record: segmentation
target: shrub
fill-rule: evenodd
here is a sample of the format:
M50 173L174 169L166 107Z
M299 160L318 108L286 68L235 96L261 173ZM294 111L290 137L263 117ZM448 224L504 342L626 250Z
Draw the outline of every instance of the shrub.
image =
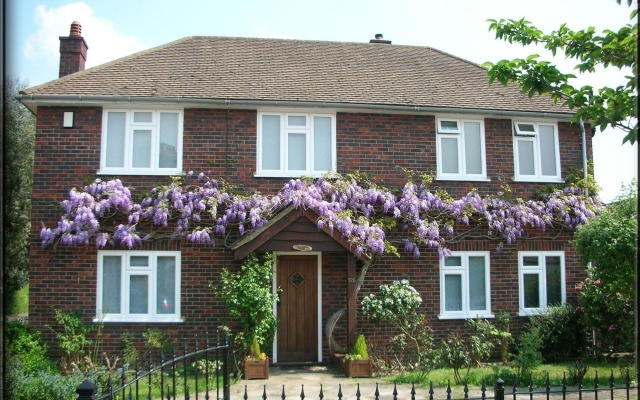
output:
M7 365L8 369L16 368L25 374L31 374L40 371L48 373L56 372L57 369L54 362L49 359L47 355L47 346L41 338L39 333L31 333L28 328L27 324L22 320L16 320L5 324L5 338L7 345Z
M75 400L78 396L76 392L76 388L85 378L83 374L79 373L67 376L43 371L36 372L32 374L27 374L22 371L13 369L9 371L10 378L7 382L7 397L13 400L51 399L62 400Z
M512 360L516 369L515 383L518 384L536 368L542 363L542 355L540 351L542 344L542 339L536 327L531 327L522 334L516 347L516 353L512 355Z
M377 323L385 323L397 329L400 333L394 336L385 348L388 357L377 364L384 363L385 368L397 367L403 370L419 371L422 377L435 367L435 358L433 354L434 347L431 329L428 324L423 313L419 313L418 309L422 302L420 295L414 288L410 286L408 280L395 281L390 285L380 285L380 298L373 294L365 296L362 302L362 309L365 315Z
M365 336L362 334L360 334L355 342L352 354L356 359L366 360L369 358L366 341L365 340Z
M574 307L569 304L559 306L550 307L539 315L529 319L528 325L536 329L539 334L542 341L541 350L544 360L548 362L552 362L574 360L587 352L588 348L588 334L581 320L581 315Z

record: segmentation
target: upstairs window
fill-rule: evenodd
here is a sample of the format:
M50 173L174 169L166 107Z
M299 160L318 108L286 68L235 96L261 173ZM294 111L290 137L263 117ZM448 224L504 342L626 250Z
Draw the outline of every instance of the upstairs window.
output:
M439 118L437 122L437 174L439 179L470 180L486 179L485 145L484 138L484 129L482 121L457 119Z
M545 310L550 306L563 304L566 300L565 279L564 256L564 252L519 252L519 295L520 315L535 315Z
M455 252L441 261L440 272L440 289L441 297L440 318L465 318L486 317L490 316L490 293L489 254L485 252Z
M299 113L283 113L261 112L258 116L257 157L257 165L256 176L275 177L297 177L304 176L319 177L326 173L336 171L336 142L335 115Z
M103 117L103 130L101 152L101 166L100 173L111 174L146 175L172 175L182 172L182 147L183 115L181 111L161 110L105 110Z
M170 251L98 251L98 257L97 318L107 322L180 322L180 252Z
M561 180L559 148L557 126L554 124L550 124L527 122L516 122L514 124L514 136L515 176L516 180L527 181L538 181L557 182Z

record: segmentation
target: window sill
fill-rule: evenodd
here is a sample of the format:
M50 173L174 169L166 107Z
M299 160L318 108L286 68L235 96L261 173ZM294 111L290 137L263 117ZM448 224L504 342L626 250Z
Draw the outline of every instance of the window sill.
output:
M106 317L102 318L94 318L92 322L99 323L182 323L185 321L180 317L168 319L155 319L147 318L133 319L129 319L113 317Z
M489 182L492 180L491 179L484 177L479 178L465 177L448 177L438 176L434 179L437 181L468 181L485 182Z
M337 174L334 172L326 172L304 173L279 173L281 172L275 173L260 172L258 173L254 173L254 178L295 178L308 177L312 178L333 177L337 177Z
M183 171L175 169L174 170L160 171L142 171L120 170L100 170L96 172L96 175L124 176L170 176L183 175Z
M515 177L511 180L514 182L523 182L544 183L565 183L565 181L560 178L542 178L536 177L532 178L516 177Z
M438 319L441 320L448 320L463 319L467 320L470 319L481 318L490 319L495 318L495 315L494 315L490 313L486 314L467 314L461 315L463 314L453 315L438 315Z

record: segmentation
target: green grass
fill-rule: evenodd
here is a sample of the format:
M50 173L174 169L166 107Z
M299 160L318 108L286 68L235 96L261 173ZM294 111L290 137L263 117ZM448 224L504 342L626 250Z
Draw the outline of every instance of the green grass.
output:
M575 369L575 364L571 362L564 363L544 364L534 370L531 377L534 387L545 387L548 373L550 386L561 386L564 375L568 386L576 385L571 379L572 373ZM468 387L481 387L483 383L490 388L498 377L504 380L506 386L513 386L515 375L513 368L505 367L498 364L471 369L467 378ZM616 385L624 385L627 365L610 362L587 362L588 368L584 380L584 386L593 386L597 370L599 386L608 385L612 372ZM459 386L454 379L454 373L452 369L437 369L430 372L426 377L422 377L417 373L402 373L389 378L392 383L414 383L420 385L427 386L431 383L436 387L446 387L450 382L450 386ZM633 379L635 372L633 365L628 365L630 379ZM517 386L527 386L529 382L528 376ZM459 371L463 377L465 371Z
M13 292L7 292L5 308L5 314L9 316L20 314L24 314L28 313L29 293L29 289L28 285L27 285L17 291Z

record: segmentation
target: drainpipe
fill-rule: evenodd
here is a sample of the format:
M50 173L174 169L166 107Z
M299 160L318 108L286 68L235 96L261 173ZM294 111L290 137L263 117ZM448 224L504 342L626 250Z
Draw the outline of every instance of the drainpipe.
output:
M588 174L587 155L587 151L586 134L583 120L580 117L579 122L581 130L582 141L583 175L584 180L585 184L585 197L589 196L588 188L586 186L588 179Z

